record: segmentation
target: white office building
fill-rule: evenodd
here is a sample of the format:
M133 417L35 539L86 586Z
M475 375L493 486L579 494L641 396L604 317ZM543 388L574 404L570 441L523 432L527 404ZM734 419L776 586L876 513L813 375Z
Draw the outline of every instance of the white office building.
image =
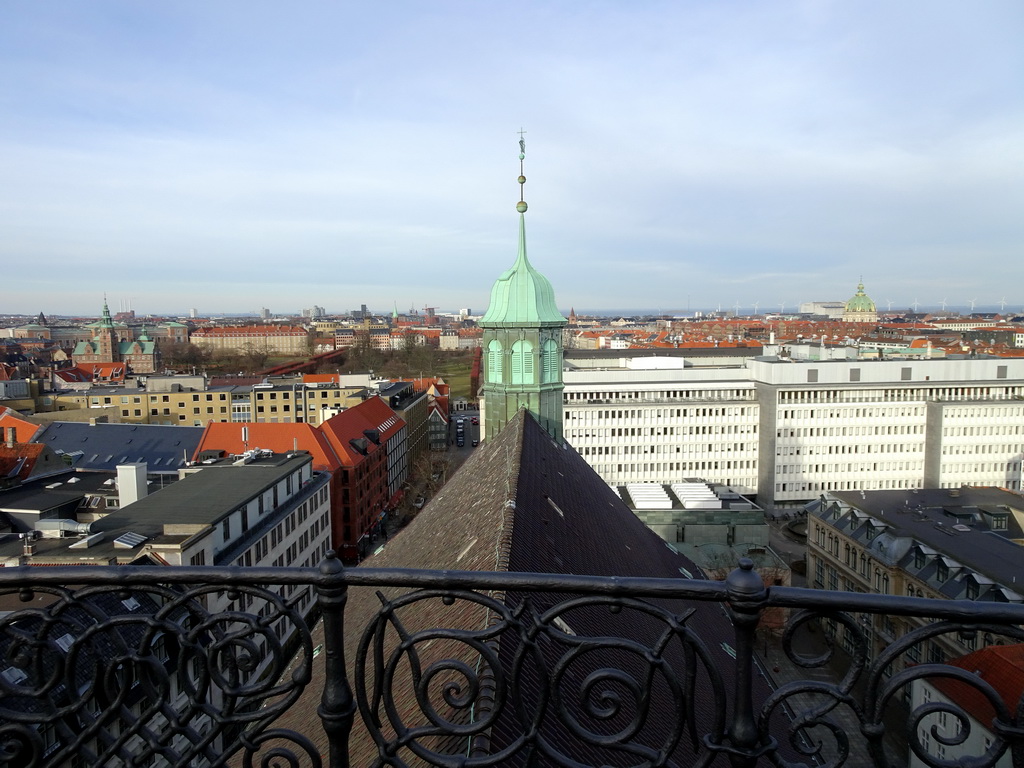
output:
M1021 462L1024 455L1024 359L966 358L907 360L816 360L774 356L749 359L742 366L692 367L685 359L673 358L674 368L639 368L625 356L597 368L573 366L564 371L564 436L610 485L640 482L671 484L691 476L756 494L761 505L804 502L828 491L959 487L967 483L1021 490Z

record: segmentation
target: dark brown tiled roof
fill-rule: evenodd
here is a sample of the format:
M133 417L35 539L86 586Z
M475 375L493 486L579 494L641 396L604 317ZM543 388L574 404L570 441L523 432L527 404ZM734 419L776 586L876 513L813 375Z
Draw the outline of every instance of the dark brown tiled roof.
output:
M573 449L555 444L532 417L521 411L496 438L481 447L410 525L364 564L375 567L536 572L598 575L680 577L680 567L697 574L699 570L646 528ZM598 748L561 725L553 703L538 695L553 660L564 657L569 644L582 638L625 637L627 643L593 650L567 666L557 690L571 716L586 718L581 703L587 676L597 667L618 667L636 678L648 695L646 724L635 739L659 750L679 716L694 725L695 741L685 732L673 752L672 762L692 764L694 746L711 727L715 706L705 670L688 655L681 639L689 629L701 635L712 668L732 670L727 644L734 642L731 627L719 606L662 600L657 606L685 619L682 624L667 623L638 608L613 612L605 605L582 606L562 613L561 620L576 635L552 633L538 641L536 654L516 657L521 648L516 633L504 632L488 649L498 644L499 675L511 676L517 662L527 661L516 678L523 697L507 703L487 735L491 752L513 744L533 717L540 716L540 744L589 765L635 764L637 757ZM423 636L419 643L421 671L439 659L454 658L465 664L470 676L488 675L476 649L486 645L485 629L525 606L521 595L496 595L493 609L461 599L446 607L438 597L397 608L394 613L407 637L432 627L449 627L455 632ZM276 724L305 733L322 754L328 749L317 716L325 653L314 659L313 684ZM371 589L351 589L346 614L345 656L351 675L364 625L376 618L382 604ZM411 667L404 661L397 666L390 687L394 708L407 728L429 725L416 704ZM352 766L370 765L376 756L376 747L358 718L350 741ZM645 660L662 638L668 649L662 654L679 676L676 693L661 672ZM608 688L623 699L623 711L634 712L627 685L605 680L591 692L589 707L603 706L595 697ZM539 614L570 595L541 594L530 597L531 613ZM587 724L599 734L620 730L629 718L619 715ZM441 716L462 722L436 693L432 698ZM502 764L525 764L531 756L521 749ZM393 630L381 657L386 661L395 645ZM445 748L424 736L420 742L432 749ZM367 678L373 671L373 653L367 657ZM386 599L396 599L395 590L380 590ZM322 627L317 628L314 644L322 642ZM693 684L687 684L685 672L694 670ZM530 628L535 622L528 613L522 619ZM731 681L726 674L725 692L731 695ZM457 674L441 679L467 682ZM473 715L486 718L487 712L478 708ZM546 673L536 671L543 658ZM756 690L755 702L767 692ZM388 713L377 707L386 724ZM457 749L466 750L465 737Z
M480 448L412 522L379 551L363 563L370 567L503 571L501 554L507 547L508 532L512 524L512 512L506 502L515 491L521 448L521 422L517 430L511 427L489 445ZM400 615L407 631L443 626L477 630L487 625L486 611L462 600L446 607L439 599L411 606ZM311 739L321 754L327 754L327 741L316 712L319 705L326 653L313 660L313 683L278 722L277 726L301 732ZM378 615L381 605L373 589L351 589L346 609L345 656L351 682L360 638L364 627ZM378 751L358 717L349 742L352 766L370 765ZM393 689L397 707L403 712L416 711L414 694L400 684ZM315 628L314 645L324 642L322 623ZM436 642L430 648L450 657L444 643ZM400 594L401 590L381 590L390 599ZM475 660L468 654L464 654L468 664Z

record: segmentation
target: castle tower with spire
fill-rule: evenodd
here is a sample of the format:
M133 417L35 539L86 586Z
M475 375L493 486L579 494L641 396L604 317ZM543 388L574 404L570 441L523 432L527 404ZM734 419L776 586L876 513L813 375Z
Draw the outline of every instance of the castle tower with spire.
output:
M160 354L156 343L147 333L144 326L139 337L133 340L129 329L112 318L105 296L100 320L89 325L95 331L91 341L79 341L71 355L75 365L95 371L97 365L106 366L105 371L117 371L122 375L128 372L141 373L152 373L158 371L161 365Z
M121 361L120 350L120 343L114 323L110 313L106 297L104 297L102 316L97 326L97 332L93 339L98 347L97 354L101 356L103 362L117 362Z
M525 156L525 141L520 137L520 200L515 207L519 213L519 240L517 257L513 265L499 277L492 287L489 308L478 324L483 330L482 344L484 361L483 406L484 438L489 440L499 433L521 408L528 410L548 433L560 443L562 438L562 331L567 321L558 311L551 283L528 262L525 233L525 212L523 163Z

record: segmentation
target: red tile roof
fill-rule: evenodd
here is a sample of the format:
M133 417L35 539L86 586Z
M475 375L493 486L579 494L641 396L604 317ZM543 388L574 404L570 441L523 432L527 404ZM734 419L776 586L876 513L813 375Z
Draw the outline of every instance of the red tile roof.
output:
M302 383L321 383L338 384L340 377L338 374L302 374Z
M0 477L7 477L16 476L22 481L26 480L31 473L38 459L47 448L46 444L36 443L26 443L18 442L13 447L9 447L4 443L0 443Z
M92 381L92 369L84 367L75 366L68 368L60 369L53 372L55 377L67 382L87 382Z
M126 365L122 362L105 362L103 363L93 363L80 366L92 374L93 379L102 379L106 381L124 381L126 370Z
M350 440L365 438L365 430L377 430L379 434L380 446L368 440L367 447L368 453L374 453L406 423L379 397L373 397L334 416L320 425L320 430L343 462L352 465L360 462L364 457L351 445Z
M956 667L967 671L992 686L1011 713L1015 712L1024 690L1024 643L1015 645L989 646L975 652L947 662L948 666ZM995 716L994 709L985 696L975 687L964 682L950 678L933 678L928 681L948 698L961 706L975 719L987 727Z
M40 425L30 422L19 417L17 413L11 409L0 406L0 442L6 442L7 433L5 429L13 427L16 431L16 439L18 443L26 443L30 442L37 432L43 429Z
M196 450L194 459L204 450L220 450L235 454L242 454L246 449L262 448L284 453L296 449L307 451L313 456L313 469L331 471L341 468L342 462L323 433L311 425L302 423L229 423L209 422ZM248 429L248 442L242 443L242 427Z

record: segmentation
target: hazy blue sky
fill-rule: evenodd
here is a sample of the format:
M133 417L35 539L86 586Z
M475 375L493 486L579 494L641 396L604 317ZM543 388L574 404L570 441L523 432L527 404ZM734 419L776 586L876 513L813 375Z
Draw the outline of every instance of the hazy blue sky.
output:
M531 261L553 282L560 307L761 306L850 297L860 275L879 304L998 302L1024 307L1024 3L991 1L619 2L173 2L49 1L4 3L0 25L0 312L97 313L105 290L114 309L129 299L139 314L269 309L280 313L318 304L334 313L360 305L485 309L492 281L515 259L518 128L527 129L527 230Z

